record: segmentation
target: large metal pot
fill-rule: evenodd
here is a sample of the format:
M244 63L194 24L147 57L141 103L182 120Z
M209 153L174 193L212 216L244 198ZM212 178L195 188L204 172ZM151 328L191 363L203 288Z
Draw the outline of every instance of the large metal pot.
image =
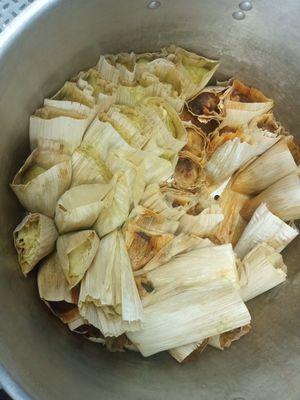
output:
M300 313L299 309L300 279L299 268L300 238L291 245L284 255L289 268L288 283L249 303L254 328L252 333L223 353L209 348L197 362L183 366L176 364L166 353L145 359L136 354L111 354L71 333L49 313L38 297L34 278L24 279L19 272L11 238L12 230L20 219L22 211L7 185L28 154L28 117L41 103L44 97L54 92L72 74L95 63L100 52L137 51L153 50L172 42L212 57L221 58L221 73L228 76L235 74L249 84L258 86L269 96L275 99L278 113L283 123L296 135L300 135L300 29L299 25L300 3L296 0L282 0L256 1L252 10L243 21L235 21L230 14L237 8L237 0L162 0L159 9L148 9L146 0L39 0L0 37L0 124L1 128L0 163L0 344L0 381L15 399L62 400L103 399L173 399L246 400L281 399L298 400L300 391Z

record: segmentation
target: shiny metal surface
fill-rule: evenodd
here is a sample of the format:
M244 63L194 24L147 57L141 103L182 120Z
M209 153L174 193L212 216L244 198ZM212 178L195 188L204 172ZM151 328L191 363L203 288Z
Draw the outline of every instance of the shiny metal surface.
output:
M161 0L160 8L149 10L145 0L79 0L49 1L39 0L23 12L25 16L9 26L0 40L0 123L1 129L0 166L0 361L3 367L0 371L0 379L5 388L16 399L57 400L107 399L138 400L168 399L249 400L299 400L300 386L300 310L298 305L300 290L299 258L300 254L300 239L296 240L285 253L285 260L289 267L289 278L286 284L248 303L253 316L253 331L229 350L221 353L213 349L206 351L196 363L179 366L166 353L145 359L134 353L109 354L100 347L72 334L39 302L34 276L26 280L20 275L10 234L23 213L7 185L28 153L28 115L40 105L44 97L54 92L72 74L95 63L100 52L135 51L155 50L164 45L173 42L222 61L221 74L226 77L234 74L248 83L259 87L275 100L281 120L296 135L300 136L300 30L299 23L300 3L296 0L257 1L244 21L236 21L231 16L237 5L236 0Z

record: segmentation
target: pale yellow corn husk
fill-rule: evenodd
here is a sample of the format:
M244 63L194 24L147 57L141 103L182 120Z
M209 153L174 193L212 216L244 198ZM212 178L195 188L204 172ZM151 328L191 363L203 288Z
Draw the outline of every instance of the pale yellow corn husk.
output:
M102 209L101 207L100 213L95 223L94 227L100 238L111 232L123 224L128 216L132 202L133 204L132 191L130 184L130 170L125 173L120 171L116 173L113 178L110 185L110 189L103 200Z
M116 336L130 329L140 329L142 318L142 306L135 283L130 262L121 232L115 231L103 238L100 242L99 249L91 267L86 274L81 285L79 304L80 314L100 330L104 336ZM100 317L96 320L89 317L92 315ZM113 322L112 329L109 327ZM123 332L117 330L120 328Z
M231 180L231 177L228 177L223 183L210 186L209 189L210 197L216 199L214 198L219 199L219 198L230 184Z
M187 143L183 149L183 150L193 154L194 155L198 157L201 167L205 164L207 158L207 154L208 138L201 130L196 128L196 127L192 125L186 127L187 137Z
M169 47L168 46L167 50L169 54L168 59L172 61L175 64L180 76L183 94L188 99L195 97L207 84L219 66L219 62L203 57L179 47L173 45Z
M202 341L189 344L182 346L177 347L170 350L169 349L169 354L180 363L184 362L185 361L190 358L193 354L194 353L201 354L205 349L207 346L208 342L207 338Z
M54 250L56 239L59 236L53 221L49 218L41 214L35 213L26 216L16 228L13 234L15 247L18 254L18 260L22 271L25 276L33 269L40 260L49 254Z
M275 119L273 114L274 113L270 112L265 114L259 116L259 117L255 118L251 121L249 125L250 129L259 129L264 131L271 132L277 135L285 135L285 131L281 124Z
M287 221L300 218L300 180L297 173L293 173L285 177L274 183L255 197L248 200L244 205L241 211L241 215L246 219L249 220L258 206L262 203L265 203L271 212L283 220Z
M186 214L181 217L177 233L181 233L192 234L199 236L209 236L214 234L218 225L224 220L224 215L223 217L222 211L219 205L212 205L212 206L203 210L200 214L195 216Z
M247 223L245 219L240 215L240 211L243 207L249 198L249 196L232 191L230 188L226 188L218 201L220 207L224 218L223 220L217 228L215 233L215 237L222 243L232 243L233 247L236 244L245 228Z
M178 162L177 162L174 174L174 182L176 187L186 190L192 190L200 187L203 183L205 178L204 171L201 166L201 160L197 157L191 153L187 151L181 151L178 155Z
M244 301L247 301L271 289L285 281L287 268L283 261L282 256L278 253L270 246L264 243L261 243L252 249L244 258L239 268L239 274L240 278L239 282L240 286L240 293Z
M234 252L233 252L231 244L205 247L177 255L165 264L147 273L147 278L152 284L155 290L159 290L165 287L172 282L175 284L178 281L186 283L191 282L198 279L204 281L211 279L225 279L236 285L237 279L237 275Z
M130 85L135 83L135 72L133 66L133 71L127 68L129 66L127 62L121 64L110 56L111 57L106 57L101 55L96 67L103 79L107 81L113 82L115 84L121 84ZM131 67L132 70L132 64Z
M88 185L82 185L74 187L65 192L58 201L56 208L55 221L57 227L60 233L64 233L89 228L94 224L98 217L103 205L102 201L110 188L110 184L90 184Z
M270 212L266 204L262 203L256 210L241 236L234 249L237 256L241 259L258 244L264 242L273 247L277 252L281 252L299 233L297 228L287 224Z
M72 288L80 282L93 261L99 245L99 239L95 231L91 230L85 230L73 233L69 233L59 237L57 241L57 252L60 263L70 288Z
M219 335L214 336L209 338L208 343L211 346L219 349L222 350L231 346L232 342L239 340L242 337L249 333L251 329L251 325L246 325L235 329L228 332L225 332Z
M22 205L28 210L32 212L37 212L45 215L49 217L54 217L56 204L59 197L69 188L71 181L72 170L70 157L62 152L60 143L52 142L45 142L43 147L39 147L32 152L14 178L11 187ZM31 168L38 168L38 174L30 174ZM24 177L26 181L24 184Z
M239 81L235 80L232 85L232 90L229 96L226 97L225 102L225 114L226 112L225 120L229 120L233 123L239 125L245 125L249 123L252 119L260 116L268 112L272 109L273 105L273 101L265 96L258 90L247 86L243 84Z
M63 144L66 149L71 153L80 145L84 134L95 114L92 110L88 114L86 110L78 109L78 111L70 108L70 110L65 109L55 108L56 104L50 104L45 107L36 111L36 113L30 117L29 133L31 150L37 147L40 142L47 140L53 140Z
M196 342L200 342L204 339L250 323L250 316L248 311L236 290L233 288L232 283L222 279L217 280L211 280L207 282L199 281L189 285L180 285L180 282L176 282L176 285L170 285L164 290L149 294L143 301L144 311L144 318L142 330L135 332L128 332L127 335L132 342L136 345L144 356L149 356L158 352Z
M174 257L180 254L205 247L213 246L212 242L208 239L202 239L198 237L193 235L189 235L182 233L176 236L171 240L157 252L154 256L142 269L135 271L135 276L139 276L144 274L157 268L167 263Z
M232 189L242 193L251 194L260 192L265 189L273 183L293 172L297 170L297 166L290 151L287 143L290 138L286 137L277 143L244 169L236 176L232 184Z
M171 187L165 184L161 186L161 192L168 203L172 205L172 207L179 207L179 206L183 207L188 210L195 206L199 201L199 197L198 194L195 194L189 191L186 191L182 189Z
M77 87L76 83L67 81L63 86L51 99L57 101L63 101L61 102L67 101L77 103L84 105L89 108L93 108L95 106L95 102L93 97L92 96L85 93L78 87Z
M154 183L148 186L147 186L144 192L143 196L141 200L141 205L146 208L150 209L159 213L169 219L179 220L185 213L185 208L182 206L172 207L172 206L163 195L160 190L159 184Z

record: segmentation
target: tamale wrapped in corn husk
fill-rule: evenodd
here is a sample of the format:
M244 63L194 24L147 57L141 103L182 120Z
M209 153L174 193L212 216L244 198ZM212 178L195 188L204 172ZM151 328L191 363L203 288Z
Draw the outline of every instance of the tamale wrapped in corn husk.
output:
M200 159L191 153L187 151L181 151L178 155L178 162L177 162L174 174L174 182L176 187L186 190L192 190L200 187L203 183L205 179L204 171L202 168Z
M219 349L222 350L231 346L232 342L239 340L240 338L249 333L251 329L251 325L246 325L221 334L209 338L208 343L211 346Z

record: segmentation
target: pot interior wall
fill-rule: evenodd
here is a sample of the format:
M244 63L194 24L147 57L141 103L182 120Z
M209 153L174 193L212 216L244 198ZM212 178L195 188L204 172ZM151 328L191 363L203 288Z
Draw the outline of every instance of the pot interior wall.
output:
M265 2L256 2L244 21L235 21L230 14L237 8L236 0L161 0L161 7L154 10L147 9L145 0L70 0L46 2L42 0L30 22L23 22L10 40L0 43L0 122L1 126L0 167L0 262L0 322L0 361L8 374L25 392L20 392L10 381L3 369L2 378L8 390L18 399L24 398L26 392L32 398L42 400L71 398L75 400L104 398L113 399L224 399L298 399L300 390L300 360L299 345L300 317L297 302L300 291L299 259L300 251L300 239L295 241L285 254L285 261L290 268L288 283L249 303L253 316L253 332L229 350L222 353L209 348L197 362L183 366L178 365L165 353L145 359L134 353L111 354L71 333L53 316L39 300L34 275L25 281L18 268L11 235L23 212L7 185L28 154L28 117L42 102L43 98L53 93L73 74L96 63L98 54L107 52L156 50L170 42L221 60L220 76L236 76L251 85L257 86L275 100L277 116L294 135L300 135L300 79L300 31L297 17L300 11L299 3L293 0Z

